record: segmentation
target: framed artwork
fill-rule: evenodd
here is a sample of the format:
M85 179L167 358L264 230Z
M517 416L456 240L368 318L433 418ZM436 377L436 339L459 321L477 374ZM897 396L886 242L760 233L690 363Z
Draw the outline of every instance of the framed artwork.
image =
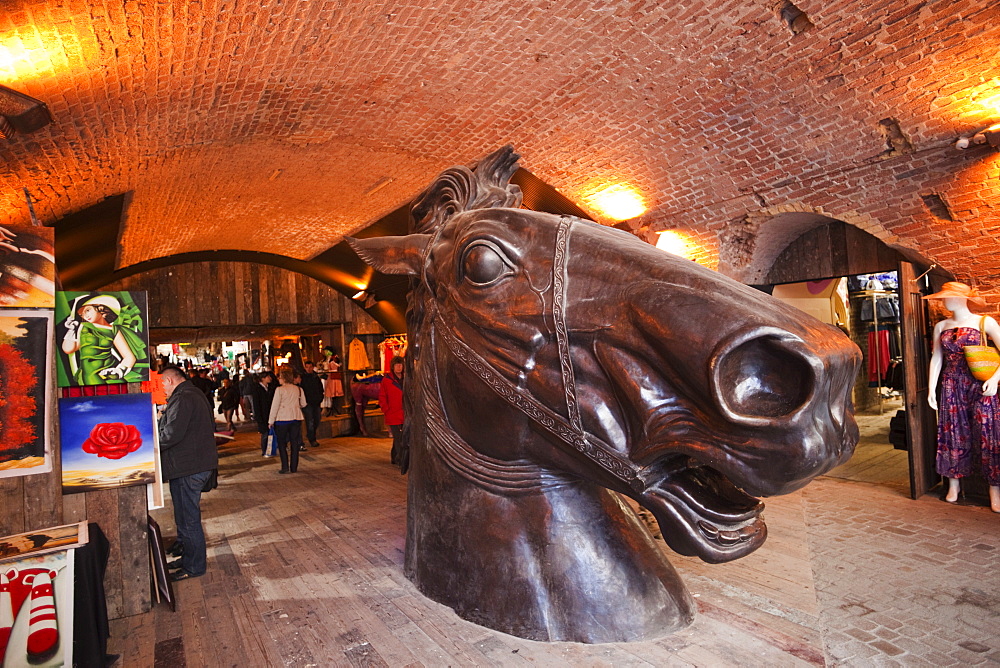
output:
M155 469L155 478L153 482L147 485L147 508L150 510L163 508L165 504L161 458L158 435L158 407L152 404L151 408L153 416L152 418L154 427L153 432L154 457ZM155 401L155 394L151 396Z
M57 380L59 387L88 386L147 381L149 377L148 314L145 292L57 292L55 302L57 358Z
M156 444L156 432L150 394L119 394L114 395L66 398L59 399L62 465L62 492L66 494L137 485L153 484L157 483Z
M169 575L166 554L163 545L163 540L160 528L153 518L147 515L148 529L148 538L152 568L153 591L156 597L156 603L162 600L170 605L172 611L176 611L176 604Z
M87 521L54 527L17 534L0 538L0 562L32 556L36 556L55 551L78 547L89 542L89 531Z
M53 308L55 291L54 238L54 228L34 226L0 226L0 307L27 308Z
M50 419L48 398L51 391L50 367L52 320L52 312L6 309L0 309L0 478L46 473L52 470L52 459L48 436Z
M0 604L6 609L0 609L0 666L37 666L41 667L72 666L74 595L74 550L69 549L38 556L30 556L17 560L0 563Z

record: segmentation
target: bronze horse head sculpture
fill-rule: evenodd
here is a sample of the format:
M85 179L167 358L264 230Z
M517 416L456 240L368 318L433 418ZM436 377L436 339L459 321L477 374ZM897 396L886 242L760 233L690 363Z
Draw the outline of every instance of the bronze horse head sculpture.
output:
M791 492L849 457L859 437L849 397L861 352L841 332L766 295L687 260L668 255L629 234L576 218L520 209L520 189L509 183L519 157L507 146L471 168L447 169L411 206L411 235L348 240L359 255L380 272L412 276L407 321L410 340L406 381L410 451L405 572L423 593L477 624L533 640L597 642L656 638L689 624L694 606L676 572L620 494L653 513L671 549L715 563L736 559L760 547L767 534L758 497Z

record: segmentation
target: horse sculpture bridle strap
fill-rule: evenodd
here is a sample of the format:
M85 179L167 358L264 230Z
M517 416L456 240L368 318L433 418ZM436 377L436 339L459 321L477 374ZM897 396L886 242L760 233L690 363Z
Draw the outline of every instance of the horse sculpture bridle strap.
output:
M435 328L451 353L504 400L554 436L588 458L612 476L639 492L646 487L640 475L641 469L600 439L584 431L580 416L566 324L566 291L569 236L572 218L562 216L558 227L553 268L553 315L562 377L567 404L568 420L550 409L531 395L529 391L519 388L496 371L492 365L456 336L443 320L439 309L434 305L434 320L442 326Z
M570 355L568 330L566 324L566 312L567 308L566 297L568 277L567 267L569 256L569 238L573 220L561 215L557 230L557 238L554 251L552 288L553 296L552 310L564 391L566 396L567 412L570 423L576 431L583 432L577 397L575 376Z

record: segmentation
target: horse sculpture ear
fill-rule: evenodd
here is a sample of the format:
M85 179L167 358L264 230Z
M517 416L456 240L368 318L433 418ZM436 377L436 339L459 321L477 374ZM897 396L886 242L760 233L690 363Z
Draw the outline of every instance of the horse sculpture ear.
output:
M386 274L419 275L421 272L424 252L433 235L425 234L411 234L404 236L388 236L359 239L345 236L345 240L361 259L377 270Z

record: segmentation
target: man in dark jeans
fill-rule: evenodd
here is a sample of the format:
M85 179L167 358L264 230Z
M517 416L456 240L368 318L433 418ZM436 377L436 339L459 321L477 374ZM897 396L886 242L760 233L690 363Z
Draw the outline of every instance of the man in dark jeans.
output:
M158 423L159 438L164 478L169 481L178 539L182 546L182 557L169 565L178 569L170 576L173 581L202 576L207 571L207 557L205 537L201 521L200 501L201 493L213 470L218 468L218 457L214 434L214 419L209 401L204 393L190 382L179 368L167 367L161 372L163 389L169 399Z
M307 439L312 447L318 447L317 432L321 417L321 405L324 398L324 392L323 383L319 376L314 370L314 364L310 359L303 362L305 371L301 376L300 386L304 393L307 405L301 409L304 417Z

